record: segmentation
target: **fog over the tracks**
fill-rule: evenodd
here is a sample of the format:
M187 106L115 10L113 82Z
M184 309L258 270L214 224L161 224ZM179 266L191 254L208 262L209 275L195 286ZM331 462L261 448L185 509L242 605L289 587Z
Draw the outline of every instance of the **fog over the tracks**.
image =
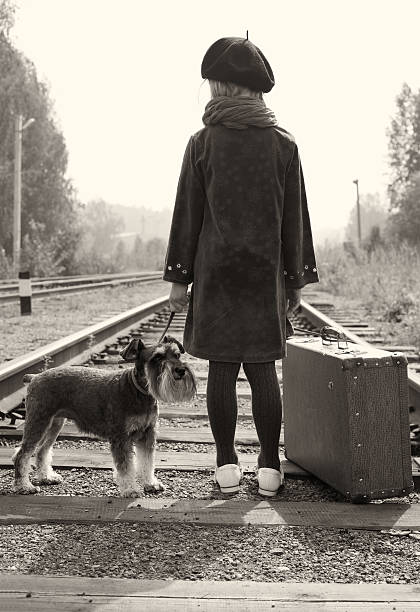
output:
M83 200L101 197L110 202L158 209L172 209L182 156L190 134L202 128L201 116L209 97L208 84L201 85L200 65L204 53L213 41L224 36L248 36L267 55L276 77L276 87L264 97L282 125L296 136L301 151L315 240L323 240L328 228L343 228L355 201L353 179L359 178L361 193L378 192L385 195L387 180L387 129L395 109L395 100L405 80L415 90L420 84L418 68L420 4L414 0L368 1L300 0L292 3L270 0L260 5L249 1L215 2L164 1L155 5L134 0L59 0L19 0L13 37L15 43L35 64L41 77L49 81L56 111L69 148L69 172Z

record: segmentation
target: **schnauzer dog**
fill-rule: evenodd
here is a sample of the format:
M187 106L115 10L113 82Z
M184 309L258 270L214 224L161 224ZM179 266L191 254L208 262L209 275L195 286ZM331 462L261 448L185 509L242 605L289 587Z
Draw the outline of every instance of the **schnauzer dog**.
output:
M124 361L135 362L134 367L115 371L74 366L53 368L35 375L29 374L24 376L24 382L29 382L26 404L26 415L22 445L14 453L15 475L15 492L21 494L32 494L40 491L39 487L32 485L29 478L31 455L36 451L37 480L39 484L58 484L63 478L53 470L51 464L53 445L67 418L72 419L81 431L92 434L109 441L114 464L114 476L122 497L138 497L140 493L136 480L136 467L142 476L145 491L157 492L163 490L163 486L155 476L154 463L157 429L158 407L157 402L183 402L191 400L196 392L196 379L188 364L180 360L180 354L186 352L179 341L169 335L156 345L147 347L136 337L120 352Z

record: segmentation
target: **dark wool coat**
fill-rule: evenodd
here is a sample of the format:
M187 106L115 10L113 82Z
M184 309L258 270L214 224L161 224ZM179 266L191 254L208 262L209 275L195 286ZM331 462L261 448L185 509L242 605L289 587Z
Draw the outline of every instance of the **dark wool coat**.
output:
M317 272L303 176L297 145L292 135L279 127L231 129L219 124L205 127L190 137L184 156L177 191L162 280L192 284L183 340L184 348L189 354L203 359L230 362L266 362L286 357L286 287L297 288L319 281Z

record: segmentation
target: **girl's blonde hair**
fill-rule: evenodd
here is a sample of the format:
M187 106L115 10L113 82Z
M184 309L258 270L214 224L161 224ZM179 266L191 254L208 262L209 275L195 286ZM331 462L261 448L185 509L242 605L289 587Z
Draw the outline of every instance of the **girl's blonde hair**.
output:
M258 92L250 89L246 87L230 82L226 82L208 79L212 98L219 96L228 96L232 97L239 96L246 96L259 99L263 99L262 92Z

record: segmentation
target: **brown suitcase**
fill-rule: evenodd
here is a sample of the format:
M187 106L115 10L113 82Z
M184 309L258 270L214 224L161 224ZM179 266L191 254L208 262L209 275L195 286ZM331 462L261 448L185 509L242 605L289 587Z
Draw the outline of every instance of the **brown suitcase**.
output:
M362 503L375 499L404 496L413 490L408 402L407 359L403 353L394 353L348 342L347 349L341 344L326 344L322 338L296 337L287 341L287 352L283 362L283 395L285 450L287 459L297 464L337 490L354 503Z

